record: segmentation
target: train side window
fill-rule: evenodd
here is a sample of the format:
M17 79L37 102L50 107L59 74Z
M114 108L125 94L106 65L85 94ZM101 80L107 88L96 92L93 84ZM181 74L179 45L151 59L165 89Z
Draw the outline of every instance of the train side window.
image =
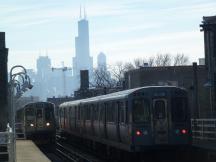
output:
M80 106L80 119L83 120L84 120L85 116L84 106Z
M150 109L150 104L149 100L145 99L135 99L133 102L133 121L136 122L145 122L149 121L150 115L149 113Z
M64 109L61 109L61 118L64 118Z
M75 111L75 107L73 106L74 107L70 107L69 112L70 128L74 127L75 121L75 114L76 116Z
M65 122L65 108L63 108L62 113L62 125L64 128Z
M80 112L81 110L79 109L81 109L79 105L77 108L78 109L77 114L77 119L80 120L80 114L81 116Z
M99 117L99 109L98 105L94 105L93 110L93 114L92 112L93 116L93 119L97 121Z
M173 97L171 100L171 107L172 117L172 121L177 122L181 122L186 120L187 114L186 110L187 106L187 100L186 98L178 97Z
M100 116L99 114L100 118L99 116L100 121L104 121L105 113L105 105L102 103L100 106Z
M90 106L88 105L86 105L85 108L85 118L86 120L90 120L91 114Z
M74 120L75 118L76 114L75 116L75 111L76 107L71 107L71 115Z
M113 102L113 107L115 111L115 121L118 122L119 122L119 116L120 116L118 112L118 102Z
M110 102L106 104L107 106L107 110L106 108L107 112L107 122L115 122L115 110L113 106L113 104L114 103Z
M124 103L123 102L119 102L119 107L120 119L120 123L124 123L125 121L125 110Z
M94 110L95 106L96 105L92 104L90 106L90 120L94 120Z
M126 101L125 104L125 123L128 123L128 101Z

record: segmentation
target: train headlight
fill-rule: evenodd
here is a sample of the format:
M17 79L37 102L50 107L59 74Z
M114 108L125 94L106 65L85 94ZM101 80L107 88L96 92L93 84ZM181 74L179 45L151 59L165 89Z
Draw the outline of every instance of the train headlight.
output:
M50 125L49 121L47 124L46 122L46 126L50 126Z
M29 125L32 127L34 127L34 124L32 123Z

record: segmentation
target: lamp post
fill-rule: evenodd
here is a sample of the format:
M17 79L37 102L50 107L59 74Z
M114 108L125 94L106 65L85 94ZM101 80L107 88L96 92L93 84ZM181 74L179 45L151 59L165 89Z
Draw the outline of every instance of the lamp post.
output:
M13 157L11 160L12 162L16 162L16 146L15 142L16 140L15 123L15 117L16 111L14 107L14 103L15 99L17 99L22 96L23 93L29 89L30 89L34 86L31 85L31 82L26 70L23 66L19 65L15 65L17 66L13 66L10 71L9 82L9 97L10 101L9 102L10 111L9 120L10 125L12 128L13 137L12 140L13 145L12 152ZM14 68L15 69L18 68L22 69L22 71L21 72L13 73ZM18 80L15 78L20 77L21 77L22 81L22 83ZM16 91L15 90L16 87ZM14 93L16 92L16 94Z

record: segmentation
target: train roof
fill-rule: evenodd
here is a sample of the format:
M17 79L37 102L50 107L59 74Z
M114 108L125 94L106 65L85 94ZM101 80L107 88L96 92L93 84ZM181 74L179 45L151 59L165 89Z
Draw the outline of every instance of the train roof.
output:
M30 102L24 105L23 107L25 107L29 105L36 104L44 103L49 104L53 104L54 106L54 103L50 102L43 101L40 101L36 102Z
M183 90L184 89L179 87L173 86L146 86L144 87L140 87L132 89L121 91L117 92L104 95L93 97L85 99L83 99L72 101L66 102L61 104L60 107L70 106L80 104L84 104L88 102L94 102L100 100L106 100L117 99L124 98L136 91L143 89L147 89L164 88L174 88Z

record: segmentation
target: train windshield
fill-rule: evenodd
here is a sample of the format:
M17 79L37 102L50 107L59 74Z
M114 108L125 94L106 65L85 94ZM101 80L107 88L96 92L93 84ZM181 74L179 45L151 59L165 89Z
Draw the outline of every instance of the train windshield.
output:
M53 109L52 105L50 105L46 107L45 110L45 116L46 120L51 120L53 115L52 112L53 114Z
M179 97L176 97L172 98L171 104L172 106L172 121L177 122L181 122L186 120L186 114L187 102L186 98Z
M42 118L42 109L38 109L37 112L37 118Z
M34 118L34 109L30 108L27 108L26 111L26 119L29 120L33 120Z
M136 122L145 122L149 121L149 116L150 118L149 112L150 108L150 104L149 100L145 99L135 99L133 102L133 121Z
M154 106L154 118L157 119L165 119L166 117L165 102L164 100L156 100Z

